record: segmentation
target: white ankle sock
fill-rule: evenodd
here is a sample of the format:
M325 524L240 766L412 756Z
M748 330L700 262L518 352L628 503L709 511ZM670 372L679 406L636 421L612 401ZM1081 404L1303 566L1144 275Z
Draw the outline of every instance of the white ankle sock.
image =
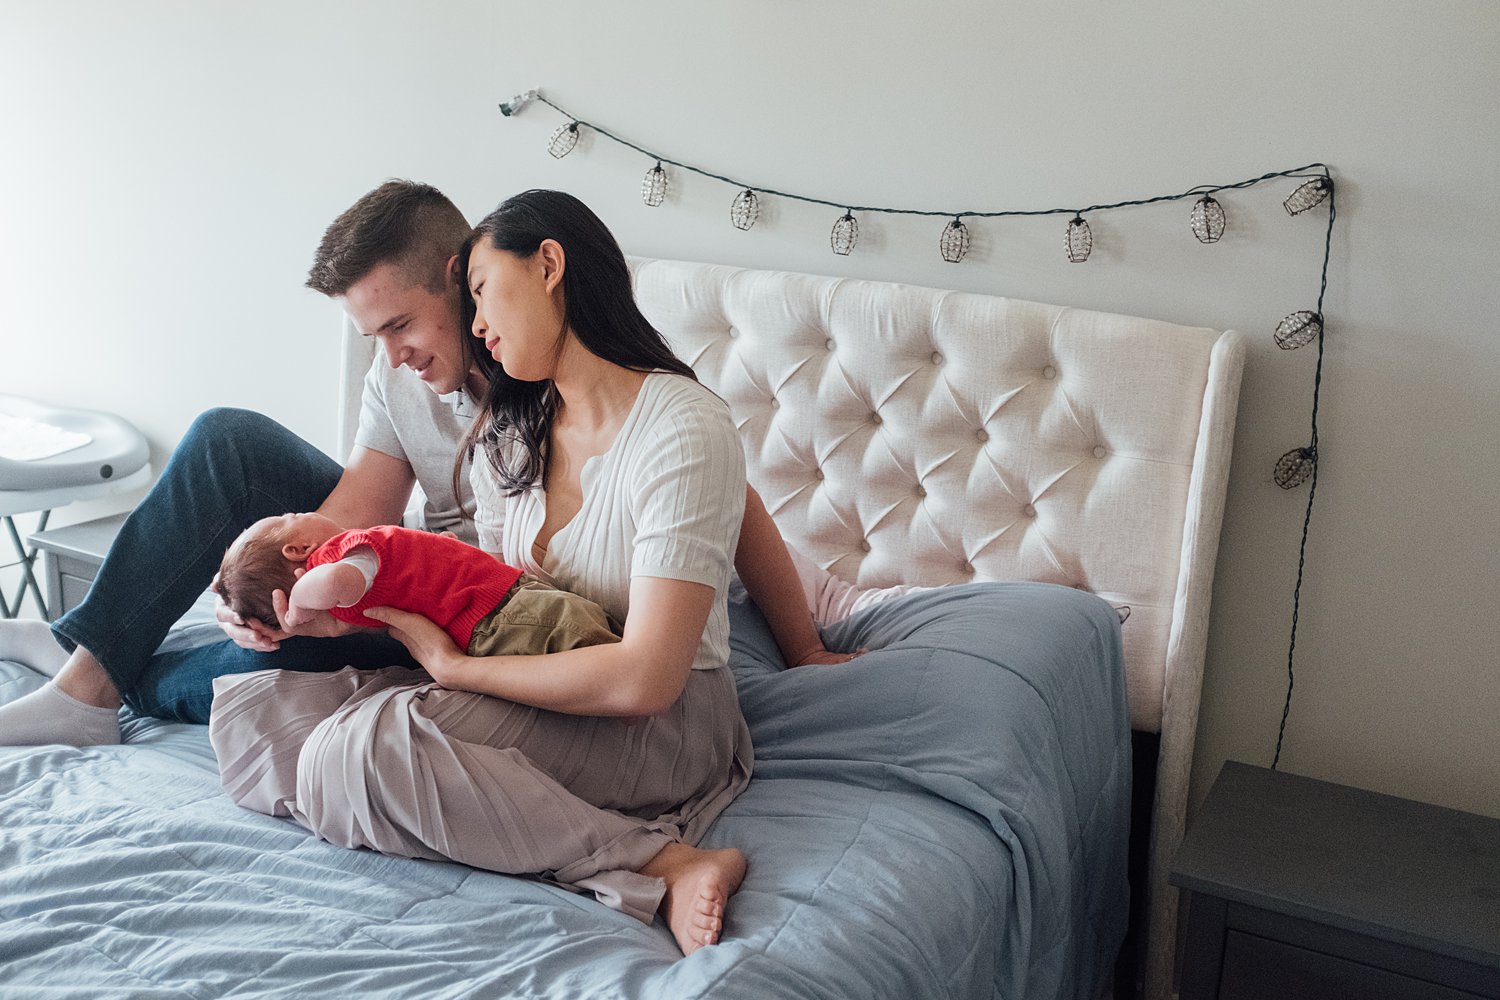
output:
M48 623L38 620L0 620L0 660L11 660L21 663L49 676L55 676L70 655L55 641Z
M80 747L104 744L117 744L121 741L118 710L93 706L80 701L61 691L53 680L41 688L13 702L0 706L0 746L20 746L62 744Z

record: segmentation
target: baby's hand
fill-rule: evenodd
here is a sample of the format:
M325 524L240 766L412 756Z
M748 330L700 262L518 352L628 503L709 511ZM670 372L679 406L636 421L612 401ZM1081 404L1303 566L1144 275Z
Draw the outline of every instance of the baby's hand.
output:
M278 589L272 592L272 601L282 627L291 635L325 637L344 635L354 631L355 627L337 619L325 610L307 608L290 602L286 593Z

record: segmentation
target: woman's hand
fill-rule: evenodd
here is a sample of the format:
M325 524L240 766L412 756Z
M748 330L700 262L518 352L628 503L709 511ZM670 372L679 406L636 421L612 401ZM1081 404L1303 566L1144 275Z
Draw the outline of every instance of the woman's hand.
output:
M424 616L388 607L366 609L365 616L388 624L390 635L400 641L435 681L447 688L458 690L469 690L461 681L462 669L470 659L463 650L459 649L447 632Z
M850 662L869 650L864 648L848 653L831 651L820 644L806 650L787 663L787 667L821 664L841 664Z

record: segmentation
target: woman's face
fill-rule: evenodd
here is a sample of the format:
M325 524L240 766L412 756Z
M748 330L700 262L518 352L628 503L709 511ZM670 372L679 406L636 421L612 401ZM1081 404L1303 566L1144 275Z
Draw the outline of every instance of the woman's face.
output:
M561 246L549 239L527 259L493 247L483 238L471 250L467 277L468 287L476 308L471 334L484 341L485 349L511 377L525 382L554 378L559 341L563 334L563 312L561 283L563 262Z

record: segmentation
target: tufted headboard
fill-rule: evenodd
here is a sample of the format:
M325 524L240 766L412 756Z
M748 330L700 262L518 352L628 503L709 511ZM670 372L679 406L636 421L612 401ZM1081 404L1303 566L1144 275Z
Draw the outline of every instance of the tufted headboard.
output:
M1150 862L1148 996L1167 995L1175 930L1175 896L1164 876L1183 831L1215 562L1243 361L1243 343L1235 333L982 295L875 282L659 260L634 260L637 298L644 312L705 383L729 402L746 447L749 475L788 541L834 574L863 586L951 584L977 580L1034 580L1082 588L1132 609L1123 633L1133 728L1161 734Z
M1170 979L1177 899L1164 874L1183 832L1214 569L1243 360L1239 335L1125 316L913 286L662 260L632 259L639 305L700 378L729 403L744 441L750 477L789 543L838 576L864 586L953 584L976 580L1036 580L1087 589L1132 611L1123 630L1131 725L1160 735L1149 868L1148 997L1166 996ZM351 438L369 351L346 338L343 444Z

